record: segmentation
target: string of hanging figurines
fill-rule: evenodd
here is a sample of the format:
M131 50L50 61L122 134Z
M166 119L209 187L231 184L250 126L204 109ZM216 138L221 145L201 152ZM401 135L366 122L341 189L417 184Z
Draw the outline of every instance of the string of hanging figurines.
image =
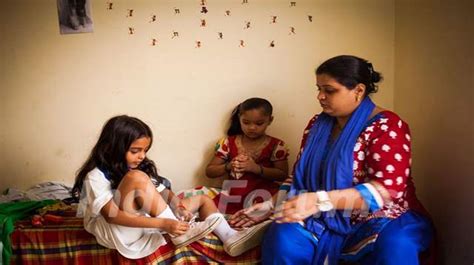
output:
M207 0L200 0L200 13L206 15L209 11L207 5ZM106 1L106 9L110 11L114 9L114 1ZM251 21L244 21L244 25L243 29L248 30L252 28L252 24ZM148 23L156 23L158 19L156 14L152 14L149 19ZM127 9L126 18L134 17L134 9ZM270 24L276 24L279 17L274 15L270 17ZM135 35L135 28L132 26L128 26L128 35ZM151 38L150 46L158 46L158 38ZM207 22L205 18L200 18L200 27L207 27ZM296 35L296 30L294 26L290 26L288 35ZM179 38L179 32L173 30L171 33L171 39ZM238 40L238 47L242 48L246 47L245 40ZM203 44L201 40L195 40L195 48L201 48ZM174 7L173 10L175 15L180 15L181 11L179 7ZM220 40L224 39L224 35L223 32L217 32L217 39ZM296 7L296 1L289 1L289 8ZM274 48L276 45L274 39L269 42L269 47ZM231 10L225 10L224 15L228 17L231 16ZM313 15L307 15L308 22L313 22ZM244 5L249 4L249 0L241 0L241 4Z

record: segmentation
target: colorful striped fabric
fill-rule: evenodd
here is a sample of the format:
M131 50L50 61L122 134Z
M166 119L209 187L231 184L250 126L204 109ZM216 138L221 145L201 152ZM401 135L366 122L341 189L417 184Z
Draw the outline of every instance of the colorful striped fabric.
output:
M214 199L216 196L220 194L221 190L217 188L204 186L199 186L192 189L184 190L183 190L175 194L181 199L190 197L198 195L207 195L210 199Z
M120 255L117 251L100 246L93 235L84 230L82 218L70 217L65 217L63 223L59 225L47 224L40 228L32 227L29 221L20 221L16 223L16 228L11 237L13 254L11 260L11 264L35 265L40 264L44 265L95 264L123 264L128 265L171 264L254 264L260 261L260 248L258 247L249 251L238 257L231 257L224 252L222 243L213 233L197 242L185 247L175 249L172 243L161 247L149 256L136 260L130 260Z
M128 259L122 256L115 250L106 248L98 244L94 236L86 231L83 226L83 218L66 217L61 225L47 224L39 228L33 227L29 221L20 221L16 222L16 228L11 237L13 254L11 258L11 264L36 265L57 265L84 264L88 265L101 264L109 265L116 264L132 265L167 264L187 264L191 265L208 264L255 264L260 262L260 247L255 248L237 257L231 257L224 251L222 243L212 232L204 238L188 246L176 249L172 243L162 246L152 254L144 258L136 260ZM208 195L211 199L220 193L219 189L202 186L176 193L178 197L184 198L196 195ZM75 216L75 213L68 213L67 216Z
M94 236L85 231L82 218L70 217L66 217L61 225L51 225L47 224L39 228L34 227L27 221L20 221L16 223L16 228L11 237L13 254L11 258L11 264L44 264L48 265L59 264L117 264L120 256L115 250L111 250L103 247L98 244Z

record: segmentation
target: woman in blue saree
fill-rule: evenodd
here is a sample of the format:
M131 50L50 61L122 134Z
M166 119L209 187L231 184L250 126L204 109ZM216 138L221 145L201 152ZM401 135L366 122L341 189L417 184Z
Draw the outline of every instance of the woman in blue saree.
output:
M268 228L262 244L262 264L338 264L343 261L361 264L419 264L419 254L428 248L432 238L433 228L426 212L416 197L410 169L411 163L411 140L408 125L394 113L376 106L368 95L377 91L377 84L382 78L369 61L353 56L337 56L326 61L317 68L316 73L318 92L317 98L323 110L321 114L314 116L306 128L293 174L280 189L288 189L288 199L276 207L272 217L275 221ZM252 217L252 214L272 207L272 203L266 202L236 213L230 221L238 226L258 222L269 216Z

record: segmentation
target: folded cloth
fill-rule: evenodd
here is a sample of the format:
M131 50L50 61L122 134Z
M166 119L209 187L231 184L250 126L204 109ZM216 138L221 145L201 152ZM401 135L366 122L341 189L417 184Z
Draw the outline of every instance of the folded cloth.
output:
M25 192L21 190L14 188L7 188L7 189L3 191L2 195L0 197L0 203L3 203L15 201L25 200Z
M33 200L38 200L55 199L62 200L71 197L71 190L72 188L60 182L50 181L48 182L40 183L28 189L25 193L26 198Z

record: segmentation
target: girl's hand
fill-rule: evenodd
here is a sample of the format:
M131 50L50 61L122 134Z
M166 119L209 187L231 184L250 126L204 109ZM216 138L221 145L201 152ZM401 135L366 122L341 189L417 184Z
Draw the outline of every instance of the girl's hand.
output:
M260 172L260 168L258 164L256 164L252 157L251 157L247 155L243 154L238 156L233 160L231 164L234 171L234 172L239 173L249 172L258 173Z
M318 213L318 209L317 204L318 200L315 191L310 193L306 193L296 196L277 207L273 216L271 217L279 223L286 223L299 222L314 214Z
M229 220L229 224L234 228L238 229L252 226L261 222L268 219L272 213L272 207L273 203L270 201L266 201L266 202L254 204L253 206L243 209L237 212L231 216Z
M248 160L250 158L245 154L239 154L230 162L231 170L232 172L237 173L241 173L243 172L241 167L241 163Z
M184 234L189 228L189 224L186 222L178 221L173 219L163 218L162 220L162 224L161 229L169 234L173 236L178 236Z
M179 206L175 209L174 213L179 220L188 222L189 221L190 221L193 216L193 214L188 210L184 207L183 206Z

